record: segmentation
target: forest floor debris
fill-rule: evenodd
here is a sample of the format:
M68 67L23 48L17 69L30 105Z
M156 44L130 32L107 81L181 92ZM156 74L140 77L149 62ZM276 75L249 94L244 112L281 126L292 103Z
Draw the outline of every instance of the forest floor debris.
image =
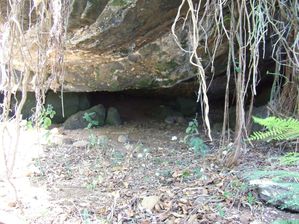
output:
M206 142L209 147L209 151L204 157L197 155L187 147L183 140L185 136L185 127L181 125L173 125L152 121L144 123L133 122L117 127L111 127L107 126L96 129L64 130L59 127L51 131L43 145L37 144L35 138L33 145L29 145L29 135L37 134L30 129L21 140L21 148L18 152L15 174L13 181L17 189L20 203L15 203L12 192L2 172L0 177L0 210L13 217L22 217L24 222L45 224L50 223L182 223L270 223L277 219L299 219L299 214L293 214L267 206L259 201L255 192L251 190L242 178L242 173L267 166L273 166L273 158L281 153L280 149L274 147L270 149L269 145L256 148L249 148L238 166L233 169L224 168L219 164L217 142L213 144ZM119 136L126 136L126 141L118 141ZM87 144L73 144L82 140Z

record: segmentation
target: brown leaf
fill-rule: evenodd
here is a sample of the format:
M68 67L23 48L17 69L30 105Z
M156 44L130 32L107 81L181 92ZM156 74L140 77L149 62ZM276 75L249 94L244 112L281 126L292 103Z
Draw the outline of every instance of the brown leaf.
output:
M194 214L192 215L188 218L187 223L191 223L189 224L194 223L197 221L197 214Z
M175 212L173 212L170 214L177 218L183 218L186 216Z
M245 211L246 212L241 212L243 213L239 216L241 217L239 218L241 223L244 224L242 223L246 224L251 222L249 221L252 221L252 217L250 213Z
M163 222L170 216L170 214L167 210L167 212L165 212L159 215L159 219Z

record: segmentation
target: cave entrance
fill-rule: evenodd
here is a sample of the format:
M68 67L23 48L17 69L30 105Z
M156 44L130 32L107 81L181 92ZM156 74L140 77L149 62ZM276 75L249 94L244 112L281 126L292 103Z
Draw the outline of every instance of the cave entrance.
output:
M198 87L196 80L191 81L183 82L171 88L127 90L116 92L90 92L86 93L72 92L64 92L62 97L61 93L55 93L51 91L47 91L45 106L50 104L56 112L53 122L61 125L66 119L77 112L86 110L101 103L107 110L112 107L116 108L121 118L122 123L138 121L138 122L157 121L173 123L177 123L184 120L185 122L195 117L197 112L200 119L200 106L196 103L196 99ZM211 123L223 122L223 114L225 90L225 86L226 80L220 77L211 83L208 94L210 106L210 119ZM269 80L258 87L258 94L255 101L257 107L267 103L270 97L271 87L272 83ZM28 93L27 101L22 112L24 119L29 119L33 113L36 101L33 93ZM235 111L232 105L231 111ZM62 98L64 106L62 108ZM234 94L232 90L232 99Z
M124 122L157 120L155 121L164 121L168 119L181 119L181 120L191 118L195 116L197 106L196 99L196 86L189 86L185 90L177 88L159 89L150 90L146 89L140 90L128 90L117 92L95 92L89 93L90 104L93 106L101 103L105 108L115 107L119 112L121 117ZM174 123L178 121L173 120Z

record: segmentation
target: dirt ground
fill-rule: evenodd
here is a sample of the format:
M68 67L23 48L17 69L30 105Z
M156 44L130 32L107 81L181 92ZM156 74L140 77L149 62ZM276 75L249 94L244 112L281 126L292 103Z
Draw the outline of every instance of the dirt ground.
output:
M51 224L66 223L72 224L77 223L209 223L269 223L280 218L299 219L299 215L288 213L266 205L259 201L255 192L249 189L242 176L246 172L263 167L271 167L273 163L273 158L281 153L281 149L268 146L243 149L244 153L239 165L232 169L223 168L219 160L219 149L217 141L218 132L213 133L215 140L213 144L206 141L210 151L204 156L195 154L183 141L187 124L169 124L152 120L145 121L131 121L117 127L106 126L99 128L67 131L60 127L55 128L50 131L39 131L23 128L12 181L18 194L18 201L16 201L12 187L8 184L5 175L6 169L2 162L0 178L0 221L6 224L21 223ZM206 139L202 133L201 138Z

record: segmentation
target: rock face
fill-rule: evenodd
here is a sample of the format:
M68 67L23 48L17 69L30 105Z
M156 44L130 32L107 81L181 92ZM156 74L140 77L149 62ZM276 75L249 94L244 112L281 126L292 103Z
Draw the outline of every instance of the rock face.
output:
M172 86L181 81L194 77L195 68L190 65L188 56L179 49L173 39L170 29L180 4L182 0L91 0L72 0L68 28L67 43L65 53L65 64L64 91L77 92L102 91L118 91L128 89L136 89L166 87ZM223 44L217 54L215 64L215 75L225 72L226 66L227 45ZM33 27L27 31L26 35L32 55L36 54L36 47L34 41L29 41L35 31ZM203 47L197 51L206 65L210 62L210 58ZM179 35L184 46L188 46L187 30L182 30ZM205 35L211 36L209 43L213 48L213 25L205 30ZM5 12L0 15L0 24L3 19ZM1 1L3 11L6 3Z
M60 94L62 93L55 93L51 91L49 91L46 95L45 106L47 105L51 105L53 106L53 110L56 112L54 118L51 120L55 123L61 123L65 121L68 117L76 113L76 112L88 109L91 105L88 97L87 94L83 93L63 93L63 95ZM23 108L22 113L23 118L27 119L31 117L35 109L34 109L36 105L36 99L34 93L28 93L26 102ZM20 94L18 94L17 97L20 97ZM62 103L63 101L63 105L62 107Z
M257 180L253 180L248 183L256 188L257 188L259 195L260 198L267 203L282 209L286 209L294 212L299 213L299 209L298 200L299 197L298 192L293 190L291 184L283 183L278 183L268 179L255 179ZM291 194L290 193L290 192L295 192Z

